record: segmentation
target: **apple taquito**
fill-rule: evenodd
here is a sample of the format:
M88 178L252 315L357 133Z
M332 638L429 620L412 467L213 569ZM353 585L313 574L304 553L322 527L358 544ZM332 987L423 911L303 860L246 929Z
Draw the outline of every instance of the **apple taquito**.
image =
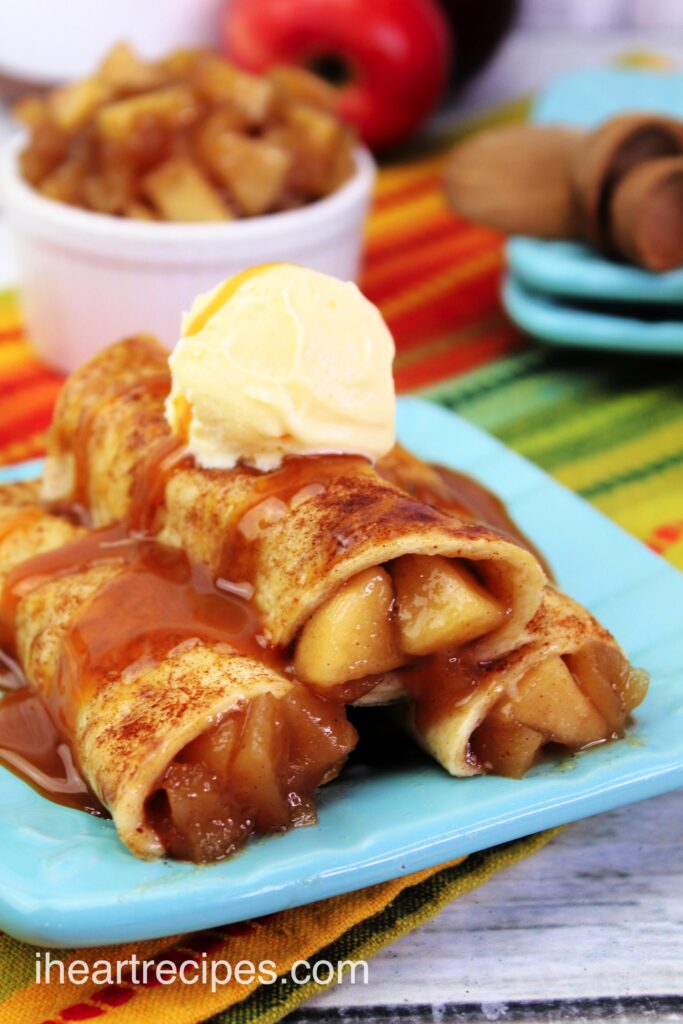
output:
M0 489L0 643L6 662L22 670L25 684L0 701L0 759L53 798L84 808L82 779L110 813L122 842L140 858L167 856L203 862L224 858L253 834L276 831L315 821L314 790L337 773L357 738L340 705L321 700L285 674L285 665L261 646L258 620L248 600L220 592L205 569L192 563L183 552L131 536L119 528L91 532L32 503L30 489ZM65 779L59 777L55 754L60 754Z
M419 743L452 775L463 777L487 772L521 778L549 746L570 753L623 736L633 710L641 703L647 693L648 677L644 671L632 668L615 639L587 610L549 585L541 606L528 628L528 642L503 658L481 663L466 653L434 656L407 673L407 684L414 698L400 714Z
M95 527L126 520L130 529L150 532L168 545L182 548L227 587L247 588L258 608L269 645L290 649L297 677L314 688L352 701L373 691L384 696L403 692L399 670L418 659L446 649L472 649L478 659L492 659L517 646L539 605L546 576L537 558L516 540L480 523L432 508L384 479L368 459L350 455L292 456L267 473L242 464L228 470L202 468L184 455L182 439L171 434L164 415L164 402L169 386L167 353L155 340L140 336L110 346L69 378L59 399L49 438L43 495L47 500L85 506Z
M646 697L648 674L632 667L614 637L586 609L547 583L540 608L525 631L524 643L503 657L481 662L470 651L437 653L403 675L413 700L398 713L420 744L455 777L489 772L520 777L534 764L543 750L551 745L571 752L624 735L631 713ZM380 464L380 471L391 481L432 506L494 526L535 551L511 518L502 502L474 479L445 467L427 465L398 445Z

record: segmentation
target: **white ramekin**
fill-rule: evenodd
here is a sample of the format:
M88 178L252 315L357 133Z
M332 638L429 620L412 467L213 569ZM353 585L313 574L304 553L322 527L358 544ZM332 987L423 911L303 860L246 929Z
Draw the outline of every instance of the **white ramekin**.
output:
M42 197L19 176L17 156L24 139L11 140L0 162L0 195L14 242L20 273L21 297L29 334L42 359L62 370L71 371L100 348L124 336L142 332L155 334L170 348L178 338L182 312L189 308L194 297L237 271L260 263L286 261L301 264L346 280L357 279L362 248L365 219L374 184L375 166L370 153L360 147L356 152L356 173L344 186L330 196L300 209L226 223L198 224L155 223L121 219L84 211Z

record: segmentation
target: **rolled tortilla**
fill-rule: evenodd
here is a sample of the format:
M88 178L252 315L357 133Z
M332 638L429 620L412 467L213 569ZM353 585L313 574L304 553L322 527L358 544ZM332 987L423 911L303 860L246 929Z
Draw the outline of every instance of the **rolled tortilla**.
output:
M548 585L540 609L530 624L528 642L506 657L487 663L475 663L468 657L446 659L438 656L409 674L408 683L415 699L401 715L416 739L451 775L463 777L490 772L518 777L531 767L547 744L555 744L571 752L623 735L631 713L646 696L647 673L632 668L613 636L583 607Z
M592 615L571 599L548 584L540 608L525 631L524 643L505 657L479 664L470 654L437 656L404 673L414 701L398 714L418 740L452 775L465 776L485 772L521 776L535 761L550 742L572 750L622 735L630 713L644 697L647 687L646 673L632 669L614 638ZM529 540L521 534L502 503L476 481L443 467L426 465L399 446L381 463L380 471L411 494L438 508L493 525L535 551Z
M163 543L182 548L219 578L252 588L269 643L282 648L294 643L296 672L303 681L329 691L359 683L356 696L381 684L396 692L394 670L435 648L469 647L480 658L492 658L517 647L540 602L545 575L536 557L510 537L471 519L444 513L417 500L383 478L370 463L358 457L326 456L285 460L281 469L262 474L246 466L230 470L203 470L187 459L170 468L177 455L162 411L168 353L151 338L134 338L116 344L94 358L69 379L59 400L50 437L43 496L49 500L84 503L98 527L124 518L155 533ZM439 612L430 618L422 613L425 605Z
M355 733L338 705L326 703L266 663L242 653L234 645L170 621L156 622L158 594L144 564L123 559L120 546L129 542L108 532L95 542L84 529L29 505L14 505L0 498L0 582L2 586L3 645L15 654L30 687L42 698L89 786L111 814L122 842L141 858L172 856L199 861L218 860L233 851L252 833L279 830L316 820L311 797L317 785L335 775L355 742ZM182 563L170 561L163 551L159 557L166 575ZM171 610L183 599L179 583ZM160 586L171 588L165 575Z
M0 485L0 509L8 508L12 511L21 507L30 506L36 507L39 503L41 487L41 482L38 478L33 480L19 481Z

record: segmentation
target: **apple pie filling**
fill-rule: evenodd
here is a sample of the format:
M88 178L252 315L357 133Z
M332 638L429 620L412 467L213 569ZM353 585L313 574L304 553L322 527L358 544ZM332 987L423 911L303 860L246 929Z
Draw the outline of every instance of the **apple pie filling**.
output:
M303 628L295 649L295 671L300 680L322 691L367 677L376 682L376 677L440 650L461 647L490 633L501 624L507 612L503 605L480 581L472 565L463 560L409 553L382 567L373 567L356 574L315 611Z
M572 752L624 735L630 714L643 700L647 687L647 677L644 672L633 669L619 650L599 640L591 640L575 653L564 656L551 655L526 672L511 695L506 695L489 713L471 737L471 753L480 770L519 778L534 764L545 745L556 744Z
M168 856L203 863L222 859L241 846L252 833L271 833L316 822L313 794L317 787L336 775L356 741L356 734L340 706L323 701L296 684L281 698L266 692L240 704L216 725L185 746L172 761L146 803L147 820L158 835Z

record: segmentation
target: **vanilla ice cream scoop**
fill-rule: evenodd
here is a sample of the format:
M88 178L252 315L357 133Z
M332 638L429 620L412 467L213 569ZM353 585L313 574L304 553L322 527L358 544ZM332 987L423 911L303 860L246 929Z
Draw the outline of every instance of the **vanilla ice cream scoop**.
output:
M392 371L394 341L378 309L363 296L356 286L314 271L289 264L269 264L242 272L196 300L183 322L182 335L170 358L172 388L166 404L166 415L172 430L182 436L199 464L207 468L231 468L240 460L266 471L278 467L285 455L352 452L374 460L387 453L395 441L395 398Z

